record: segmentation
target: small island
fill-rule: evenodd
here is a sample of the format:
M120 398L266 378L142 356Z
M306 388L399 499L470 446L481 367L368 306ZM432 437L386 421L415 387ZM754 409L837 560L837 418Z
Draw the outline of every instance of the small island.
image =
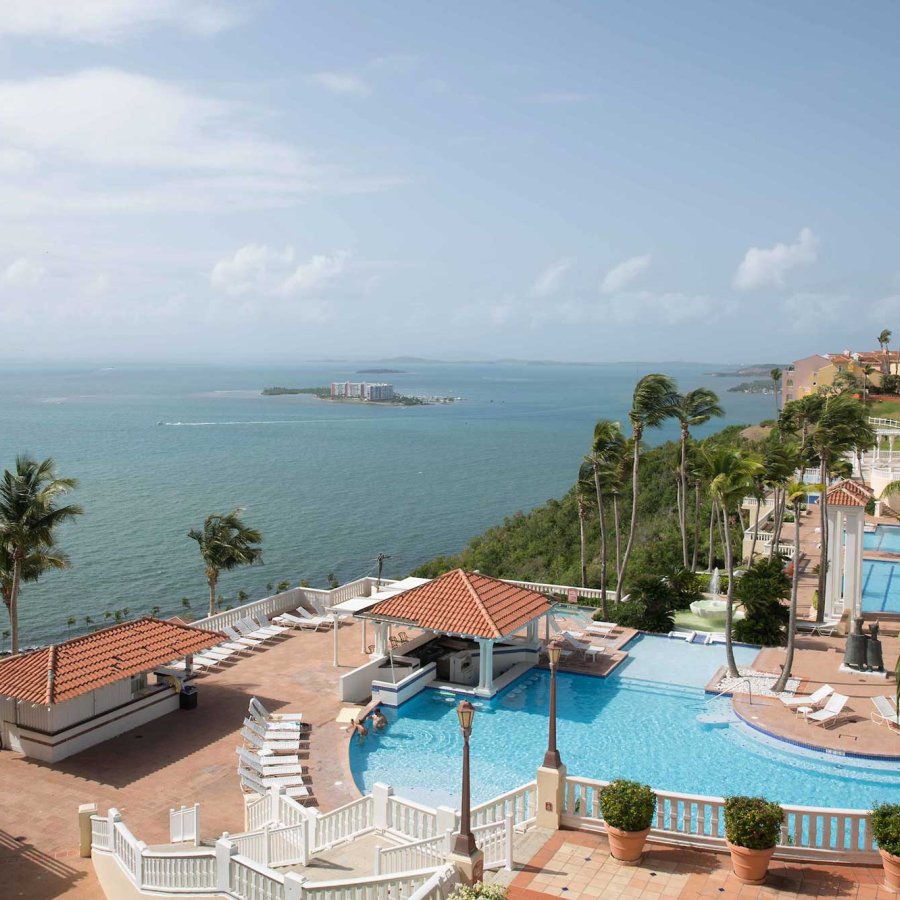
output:
M757 380L746 382L742 382L727 389L730 392L738 392L748 394L765 394L772 393L773 389L773 383L771 379L768 380Z
M262 396L311 395L320 399L344 403L360 403L372 405L391 406L422 406L434 403L449 403L459 398L426 398L394 394L389 397L369 396L357 396L335 395L330 387L314 387L292 388L278 386L264 388L261 392Z
M367 369L357 370L357 374L409 374L403 370L387 368L369 368Z

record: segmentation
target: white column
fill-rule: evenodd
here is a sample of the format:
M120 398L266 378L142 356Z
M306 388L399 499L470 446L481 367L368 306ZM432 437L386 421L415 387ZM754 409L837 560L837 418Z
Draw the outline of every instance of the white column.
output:
M529 643L535 643L538 639L538 624L537 620L533 620L527 624L526 639Z
M477 693L489 696L493 693L493 649L494 641L490 639L478 639L480 651L479 658L479 683L476 692Z
M387 623L377 622L375 625L375 654L383 656L387 654L388 638L388 627Z
M820 598L820 602L825 604L824 608L829 612L840 597L841 593L840 581L841 577L841 565L840 558L836 550L836 536L839 532L838 509L834 506L829 506L827 513L827 550L828 568L826 573L825 590L825 596ZM821 540L825 540L824 534Z
M851 615L855 617L861 615L862 569L863 557L864 511L861 507L846 512L847 524L847 542L846 547L845 572L844 607L851 609Z

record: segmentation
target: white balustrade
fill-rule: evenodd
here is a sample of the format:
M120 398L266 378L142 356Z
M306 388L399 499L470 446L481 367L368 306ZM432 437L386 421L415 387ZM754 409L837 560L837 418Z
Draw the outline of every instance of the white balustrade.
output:
M502 821L474 827L472 831L477 846L484 853L484 865L485 869L504 868L508 870L512 868L513 835L514 829L513 816L509 815Z
M284 900L284 885L283 878L276 873L239 855L231 857L229 869L230 884L228 888L229 893L244 900Z
M143 856L143 873L142 888L171 892L191 892L216 889L216 866L214 849L210 848L194 852L173 854L156 851L145 850Z
M136 885L141 886L141 875L142 851L146 845L136 839L122 821L117 810L110 810L110 822L112 830L112 851L126 872Z
M374 821L372 796L366 796L328 813L320 815L315 819L314 838L311 849L313 852L330 847L336 843L345 841L373 827Z
M860 810L822 809L784 805L785 819L776 853L779 858L804 859L826 859L836 862L874 862L878 859L869 824L869 812ZM662 842L694 846L725 847L724 815L724 798L685 794L656 790L658 804L650 837ZM604 828L599 802L600 791L609 782L578 778L566 778L563 823L584 828Z
M437 832L437 815L436 810L414 802L390 795L388 802L388 830L416 840L435 836Z
M406 899L409 900L445 900L453 891L459 882L459 873L455 866L447 865L437 871L419 888Z
M450 849L451 831L444 835L439 835L415 842L385 849L376 846L373 869L375 875L391 874L441 865Z
M92 830L92 848L104 851L110 851L113 849L111 841L111 827L108 818L95 815L91 816Z
M273 817L272 798L270 794L265 794L247 803L246 808L247 823L249 831L257 831L266 825L278 820Z
M500 579L509 584L529 589L541 593L568 596L570 591L576 592L579 597L600 600L603 594L601 589L558 584L530 582L506 578ZM607 599L614 599L614 592L607 591Z
M198 802L192 807L183 806L179 809L170 809L170 842L174 843L191 841L198 845L200 839L199 828L200 809Z
M533 820L536 815L536 782L532 781L514 790L501 795L483 804L471 808L471 820L473 828L483 825L504 821L508 816L512 816L514 826L520 826Z
M329 882L317 881L303 883L303 900L408 900L434 876L444 869L443 865L440 869L430 868L402 873Z
M228 835L227 839L233 843L238 854L245 858L263 865L268 865L268 853L266 833L268 826L264 826L262 829L234 835Z
M284 825L294 825L307 822L313 814L294 799L284 794L279 794L277 802L277 810L275 821Z

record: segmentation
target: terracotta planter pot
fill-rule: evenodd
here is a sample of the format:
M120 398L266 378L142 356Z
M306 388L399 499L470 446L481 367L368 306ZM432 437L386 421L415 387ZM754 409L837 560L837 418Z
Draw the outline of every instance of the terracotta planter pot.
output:
M751 849L735 845L725 840L731 854L733 872L741 883L757 885L764 883L769 863L775 851L774 847L761 850Z
M617 861L627 864L636 864L642 859L644 845L650 830L649 828L635 832L628 832L606 825L611 854Z
M879 848L879 852L881 856L885 875L884 886L887 890L893 893L900 893L900 856L894 856Z

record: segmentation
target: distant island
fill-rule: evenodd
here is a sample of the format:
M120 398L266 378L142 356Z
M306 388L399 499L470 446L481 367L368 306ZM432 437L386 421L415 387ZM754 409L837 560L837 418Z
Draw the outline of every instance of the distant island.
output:
M738 392L748 394L763 394L772 393L773 389L773 382L770 379L766 380L756 380L747 382L743 382L728 388L728 392Z
M727 371L719 371L708 373L712 376L717 377L752 377L756 378L763 377L767 378L771 383L771 371L776 368L783 369L787 368L784 364L770 364L756 364L742 367Z
M395 394L389 399L365 399L360 397L332 396L331 387L315 387L293 388L276 386L266 388L261 391L262 396L302 395L310 395L333 402L348 403L361 403L369 405L394 406L419 406L430 405L434 403L450 403L461 398L445 397L425 398Z
M367 369L357 370L357 374L409 374L402 370L387 368L369 368Z

